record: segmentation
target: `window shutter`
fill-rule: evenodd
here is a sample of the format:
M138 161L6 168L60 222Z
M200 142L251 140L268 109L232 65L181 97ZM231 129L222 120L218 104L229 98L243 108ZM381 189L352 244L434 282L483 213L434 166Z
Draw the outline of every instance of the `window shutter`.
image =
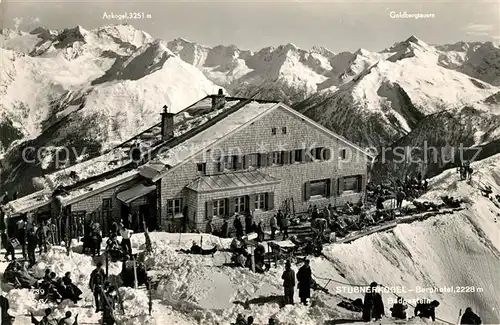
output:
M226 199L227 201L226 203L228 208L229 216L233 216L235 213L235 197L231 197L231 198Z
M310 199L311 193L310 182L306 182L304 185L304 197L305 201L308 201Z
M236 156L234 157L235 161L235 170L241 170L243 167L243 157L241 156Z
M259 167L265 167L269 164L267 164L268 161L267 154L263 153L261 153L258 155L259 163Z
M206 201L206 217L208 218L212 218L213 216L213 201L209 200L210 201Z
M360 175L359 178L360 178L359 183L359 192L361 192L365 191L366 185L366 175Z
M266 204L267 210L274 210L274 194L273 192L269 192L267 193L266 194Z
M309 151L307 149L303 149L303 154L302 161L309 162L313 161L312 160L312 158Z
M336 179L334 178L329 180L330 184L329 183L330 187L330 196L335 196L337 195L336 188Z
M250 196L249 194L249 199L248 201L249 211L252 212L255 210L255 201L256 199L255 194L251 194Z
M249 168L249 164L250 156L248 155L246 155L242 157L243 165L243 169L247 169Z
M224 200L224 210L225 216L229 216L233 215L231 213L231 206L230 208L231 203L229 199L230 198L226 198L222 200ZM234 212L233 213L234 215Z
M329 197L332 195L331 186L331 179L327 179L329 180L326 180L326 185L325 183L326 189L326 196Z
M282 151L283 163L284 164L289 164L290 162L290 152L288 151L284 151L283 153Z
M219 172L223 172L224 170L224 160L222 159L220 159L217 166L217 171Z
M290 160L289 158L290 164L293 164L295 161L295 151L290 151L289 154Z
M249 212L250 211L249 206L250 198L247 194L245 197L245 212Z
M337 187L338 191L338 195L342 195L344 186L344 179L343 177L339 177L338 180L338 185Z
M267 154L268 162L268 166L272 166L273 164L273 152L271 152Z
M328 161L331 159L331 150L328 148L323 148L323 160Z

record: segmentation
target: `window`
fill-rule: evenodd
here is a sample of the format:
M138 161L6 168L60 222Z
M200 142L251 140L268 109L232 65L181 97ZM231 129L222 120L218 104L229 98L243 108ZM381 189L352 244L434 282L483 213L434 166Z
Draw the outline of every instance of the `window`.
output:
M286 134L287 130L287 128L286 127L282 127L282 133L285 134Z
M225 156L223 160L223 163L224 169L233 170L237 170L242 169L242 157L235 155L231 155L233 156Z
M274 135L278 134L277 133L277 129L276 128L272 128L271 130L271 134Z
M220 199L218 200L214 200L213 203L213 215L216 216L222 216L226 215L226 200L224 199Z
M104 200L103 198L102 205L102 210L104 211L108 211L112 210L112 202L111 198L105 198Z
M246 210L246 197L244 196L240 196L242 197L237 197L233 198L235 199L234 205L235 203L235 212L238 213L244 213Z
M279 165L283 164L283 153L282 151L272 152L272 163L275 164Z
M299 149L293 152L294 156L294 161L297 162L303 162L304 158L303 160L303 150Z
M323 157L325 149L326 148L321 147L319 148L315 148L311 150L311 156L316 160L324 160Z
M181 214L182 212L182 198L178 198L180 199L173 199L167 200L167 214L170 215L174 215Z
M198 163L197 165L197 169L198 173L202 174L206 174L206 163Z
M259 154L251 154L247 156L248 162L248 166L251 167L259 167Z
M261 193L263 194L257 194L255 197L255 209L261 210L265 210L266 206L266 197L265 193Z
M323 197L327 196L328 192L329 184L329 180L318 180L316 181L311 181L310 184L310 195L313 196L323 196Z
M360 176L351 176L349 177L344 177L344 185L343 190L346 191L350 191L359 192L360 188Z
M346 159L346 155L347 155L346 149L341 149L339 155L340 159L344 160Z

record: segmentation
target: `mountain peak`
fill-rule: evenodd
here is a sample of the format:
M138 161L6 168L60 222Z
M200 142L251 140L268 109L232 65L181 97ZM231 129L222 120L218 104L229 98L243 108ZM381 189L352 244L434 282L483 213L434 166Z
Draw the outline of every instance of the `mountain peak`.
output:
M404 42L411 43L420 43L422 42L419 38L414 35L412 35Z

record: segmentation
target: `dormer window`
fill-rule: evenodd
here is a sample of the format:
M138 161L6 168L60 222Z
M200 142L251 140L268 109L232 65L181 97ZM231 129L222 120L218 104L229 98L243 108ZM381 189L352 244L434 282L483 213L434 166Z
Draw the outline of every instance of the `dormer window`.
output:
M278 134L277 133L277 129L276 128L272 128L271 130L271 134L274 135Z
M286 134L287 132L287 128L286 127L282 127L282 134Z

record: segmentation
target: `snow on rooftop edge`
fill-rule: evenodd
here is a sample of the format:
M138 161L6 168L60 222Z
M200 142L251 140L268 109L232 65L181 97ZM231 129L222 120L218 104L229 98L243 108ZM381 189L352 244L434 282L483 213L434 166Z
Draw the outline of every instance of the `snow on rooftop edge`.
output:
M158 156L158 161L166 165L174 166L184 161L193 155L231 133L276 105L278 103L259 103L254 101L241 108L236 112L231 114L227 117L189 139L174 147L167 152Z

